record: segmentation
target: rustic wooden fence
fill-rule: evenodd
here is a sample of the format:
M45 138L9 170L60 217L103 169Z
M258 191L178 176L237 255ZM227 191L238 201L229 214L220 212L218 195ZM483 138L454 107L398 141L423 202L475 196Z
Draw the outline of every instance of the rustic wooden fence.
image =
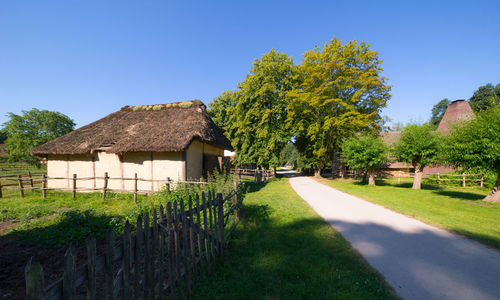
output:
M95 238L91 236L86 241L87 262L77 267L74 250L70 245L64 257L64 275L49 286L45 286L43 268L34 256L28 262L25 269L26 299L71 299L82 298L86 295L87 299L103 298L108 299L166 299L181 299L191 294L199 282L215 267L217 258L222 257L232 232L239 223L238 206L238 194L236 189L225 196L214 192L204 193L194 199L189 198L186 207L184 201L168 203L165 211L161 205L158 214L155 209L152 213L152 224L148 214L137 218L136 233L132 235L129 221L125 223L124 234L119 243L115 243L112 229L107 230L104 254L97 255Z
M274 170L249 169L231 169L230 173L239 177L240 179L242 175L243 176L252 177L255 182L260 182L264 181L265 182L269 180L270 178L274 178L275 177Z
M445 174L437 173L435 174L427 174L424 178L431 181L436 181L438 185L444 184L447 182L461 182L462 187L467 187L467 182L471 182L473 184L478 184L482 189L484 186L484 174Z
M107 192L128 193L133 193L136 201L138 194L151 194L159 190L154 188L155 183L164 185L168 188L181 185L203 185L208 183L201 181L173 181L169 178L162 180L139 178L136 172L133 178L121 177L109 177L106 171L103 177L77 177L77 173L70 177L49 177L44 173L34 173L28 172L27 174L9 175L0 176L0 199L3 195L3 191L8 190L14 190L19 191L20 198L24 198L24 192L28 190L41 190L43 199L46 199L48 190L63 191L71 191L74 199L77 192L102 192L102 199L105 200ZM133 189L115 189L109 188L109 181L133 181ZM66 180L70 182L70 187L66 188L60 187L48 187L48 180ZM102 182L102 186L96 187L78 187L78 181L82 182L95 181L98 180ZM151 189L138 189L139 182L147 182L151 183Z

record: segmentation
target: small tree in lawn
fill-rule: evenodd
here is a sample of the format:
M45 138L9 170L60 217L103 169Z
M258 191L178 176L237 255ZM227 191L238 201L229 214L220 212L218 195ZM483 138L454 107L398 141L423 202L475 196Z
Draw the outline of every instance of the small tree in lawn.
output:
M372 135L364 135L362 136L357 136L350 138L343 142L342 147L342 151L345 164L352 168L365 171L369 176L369 185L375 185L375 175L382 165L387 162L387 155L388 149L381 139Z
M412 188L415 189L420 189L421 185L424 167L428 166L436 161L439 145L439 137L438 133L434 132L432 128L429 124L419 125L413 124L405 127L402 132L399 140L394 144L393 153L396 158L400 161L410 163L415 169L415 176Z
M486 201L500 202L500 108L492 108L482 113L478 114L476 118L464 124L458 124L452 128L450 135L444 138L442 153L442 159L446 162L465 169L472 169L479 168L496 172L497 176L496 182L491 192L483 199Z

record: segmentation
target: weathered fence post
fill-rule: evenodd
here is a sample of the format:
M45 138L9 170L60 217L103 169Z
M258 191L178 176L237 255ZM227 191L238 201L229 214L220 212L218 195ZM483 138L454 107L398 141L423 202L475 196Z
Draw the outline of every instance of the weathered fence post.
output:
M219 232L219 243L220 241L219 248L219 252L222 258L223 256L225 243L224 242L224 222L223 201L223 197L222 193L218 193L217 195L218 213L218 218L219 224L218 228Z
M106 192L108 183L108 172L105 172L104 176L104 180L102 196L102 200L105 200L106 196Z
M105 253L105 264L104 268L105 286L105 299L108 300L112 299L113 287L113 230L109 227L106 234L105 248L106 246Z
M484 186L484 174L481 174L480 185L481 188L485 187ZM0 198L1 196L1 184L0 186Z
M127 300L130 299L130 260L131 238L131 229L129 221L127 220L124 228L123 243L123 262L122 260L123 268L122 266L123 274L123 299Z
M34 186L33 179L32 175L30 171L28 171L28 176L30 181L30 185L32 189Z
M135 173L134 176L134 199L135 203L137 203L137 199L138 187L138 180L137 173Z
M18 184L19 186L20 196L22 199L24 195L23 186L22 179L21 175L18 175Z
M77 174L73 174L72 185L72 198L74 199L76 196L76 188Z
M71 245L66 252L64 256L65 266L64 265L63 286L63 299L71 300L75 298L76 294L75 277L75 268L76 270L75 262L75 258L73 248Z
M45 174L42 174L42 198L45 199L46 199L46 193L47 183L47 179Z
M142 236L143 238L142 227L142 219L140 215L137 217L136 230L135 242L134 255L134 299L139 299L140 297L140 277L141 275L140 268L142 257L141 252Z
M94 236L90 235L86 241L87 255L87 300L96 300L96 260L97 262L96 253L96 240Z
M2 198L2 187L1 178L0 181L0 198Z
M26 293L26 299L31 300L42 300L46 298L45 291L45 287L43 269L40 263L33 257L31 257L28 262L25 268Z
M440 173L437 173L438 186L439 185L441 185Z
M464 187L465 189L466 185L466 175L464 172L462 175L462 187Z

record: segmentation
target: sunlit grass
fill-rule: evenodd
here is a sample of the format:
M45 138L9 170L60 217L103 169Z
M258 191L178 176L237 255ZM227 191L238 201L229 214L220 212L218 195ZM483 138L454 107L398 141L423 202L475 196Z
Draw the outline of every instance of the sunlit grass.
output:
M401 184L394 178L377 181L377 186L373 187L354 180L338 180L320 179L321 182L345 192L384 206L400 213L414 217L423 221L472 238L500 249L500 204L481 201L489 191L485 189L473 189L456 187L431 185L424 184L421 190L411 190L411 179L402 179Z
M242 222L237 229L224 258L224 263L197 288L194 299L389 299L394 298L381 276L369 267L343 238L309 207L291 188L286 178L265 184L250 184L250 189L243 202L243 215Z

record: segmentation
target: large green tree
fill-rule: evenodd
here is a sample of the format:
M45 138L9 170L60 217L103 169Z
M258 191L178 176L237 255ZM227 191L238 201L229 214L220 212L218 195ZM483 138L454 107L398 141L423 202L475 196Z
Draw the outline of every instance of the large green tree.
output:
M221 95L213 99L209 106L208 112L212 119L225 133L230 131L230 118L232 114L232 110L235 104L234 95L234 91L224 91Z
M39 158L30 155L30 150L50 140L68 133L74 129L75 123L67 116L59 112L44 110L39 110L35 108L28 111L23 110L21 115L10 113L7 114L9 120L3 124L4 126L3 131L7 134L6 146L6 150L9 154L9 161L25 161L31 164L39 165Z
M382 69L380 60L376 51L370 49L368 45L363 42L351 41L344 45L339 39L333 39L322 48L317 47L306 52L298 70L300 85L288 93L289 99L287 126L292 132L296 140L296 146L316 167L316 176L330 162L334 165L340 149L341 141L359 131L375 131L380 129L384 121L381 115L381 110L390 98L390 86L386 84L386 78L381 75Z
M443 160L447 163L453 164L456 168L471 169L481 169L496 172L497 176L496 182L491 192L484 200L489 201L500 202L500 108L493 108L478 114L476 118L466 123L459 123L452 127L450 135L444 138L443 147L441 152Z
M440 138L439 134L433 130L434 128L429 124L420 125L412 124L404 128L398 141L393 146L393 154L399 161L410 163L415 169L415 176L412 189L420 189L423 175L423 169L427 166L431 165L437 161Z
M387 160L388 148L381 139L379 135L371 135L354 136L344 141L342 145L342 154L344 162L350 167L356 170L361 170L368 174L369 178L369 185L375 185L375 174Z
M235 163L239 165L254 164L265 168L278 166L280 153L283 148L290 140L290 136L285 127L285 121L287 117L287 104L286 93L294 88L295 77L294 72L294 66L292 58L278 51L273 50L263 55L261 59L255 60L252 68L244 81L238 84L237 90L231 94L224 94L214 100L213 105L218 113L213 113L228 135L236 152ZM223 108L218 108L219 103Z
M487 84L480 87L475 91L473 95L469 100L471 107L475 112L479 112L487 109L491 107L500 107L500 83L496 87L491 84Z
M450 99L445 98L443 99L433 106L432 111L432 115L430 121L430 123L436 127L437 129L437 127L441 121L447 108L450 103Z

